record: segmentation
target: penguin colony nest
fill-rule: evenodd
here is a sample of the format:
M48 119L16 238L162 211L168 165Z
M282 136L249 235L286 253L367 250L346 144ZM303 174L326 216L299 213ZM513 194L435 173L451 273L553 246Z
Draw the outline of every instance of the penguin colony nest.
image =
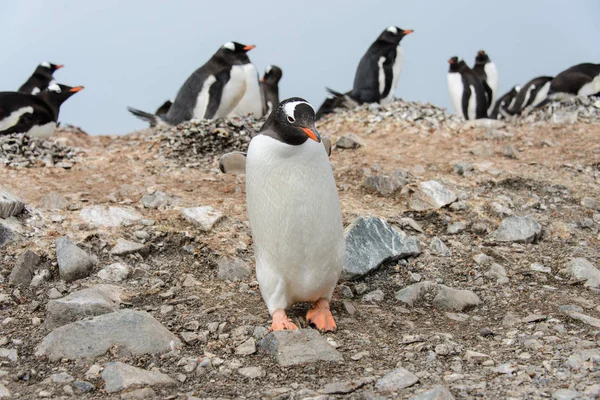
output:
M13 167L31 167L42 166L51 167L55 166L70 167L72 162L76 155L76 151L73 149L64 145L57 141L50 140L45 138L31 138L22 133L17 133L13 134L0 136L0 163L6 166Z
M543 121L543 122L564 123L593 123L600 122L600 97L574 97L565 101L553 101L541 107L527 110L523 115L515 119L515 122L522 125Z
M246 152L251 138L255 134L259 131L265 120L248 117L238 119L228 120L224 119L214 120L192 120L158 132L159 148L159 153L168 159L174 160L179 164L189 167L214 166L214 162L223 154L234 151Z

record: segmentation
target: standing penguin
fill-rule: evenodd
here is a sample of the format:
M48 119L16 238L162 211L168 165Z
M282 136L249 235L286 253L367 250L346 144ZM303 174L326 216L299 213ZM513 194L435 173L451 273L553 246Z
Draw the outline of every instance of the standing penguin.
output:
M483 118L487 118L487 102L484 88L480 80L473 72L463 60L459 60L458 57L452 57L449 61L448 84L451 100L457 114L467 120Z
M395 26L391 26L382 32L375 42L371 45L361 60L357 69L355 76L353 89L350 95L351 98L359 103L374 103L387 104L391 102L398 83L404 60L404 54L400 42L404 36L413 33L413 30L404 30Z
M309 302L313 304L306 317L308 322L313 324L321 331L332 331L337 328L328 305L343 266L345 246L340 205L336 186L327 153L315 128L315 111L308 102L300 98L290 98L279 103L256 136L250 141L245 168L246 177L247 208L254 244L257 277L262 296L273 318L271 330L297 329L296 325L286 316L285 309L298 302Z
M180 89L174 101L165 116L159 116L128 107L129 111L135 116L148 122L152 127L162 122L169 125L175 125L194 118L201 119L214 119L226 117L234 108L242 98L246 90L246 73L243 67L251 62L246 53L256 46L250 45L245 45L235 42L227 42L201 67L196 70L185 82Z
M249 114L256 118L261 118L265 113L264 99L260 84L258 72L255 66L248 60L243 66L245 77L246 89L242 97L227 117L245 116Z
M497 100L492 111L489 116L489 118L494 119L498 119L502 116L507 117L508 115L507 110L511 108L514 104L516 100L517 95L520 90L520 86L516 85L509 91Z
M18 90L18 92L35 95L41 92L47 88L53 79L53 73L57 70L63 67L63 65L58 65L47 62L42 62L38 66L34 72L22 86Z
M508 108L508 113L512 115L518 114L528 106L532 106L533 107L543 102L547 97L551 82L553 78L549 76L541 76L532 79L523 86L516 96L515 101L512 107Z
M266 115L268 115L272 112L273 108L279 104L279 93L278 84L282 76L282 69L276 66L270 65L266 67L264 75L261 81L261 87L264 100L265 103Z
M60 108L63 102L76 93L83 89L83 86L73 87L54 83L38 95L34 95L16 92L0 92L0 135L15 133L24 133L29 136L34 137L47 137L53 134L57 125Z
M489 114L493 109L497 95L498 85L498 73L496 67L484 50L480 50L476 56L473 71L483 84L488 102L487 110Z

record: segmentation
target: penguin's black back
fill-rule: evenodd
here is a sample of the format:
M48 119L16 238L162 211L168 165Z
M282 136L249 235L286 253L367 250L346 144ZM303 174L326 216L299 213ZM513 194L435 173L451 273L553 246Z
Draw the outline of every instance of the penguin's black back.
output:
M484 87L481 81L473 71L464 61L460 61L459 70L463 84L463 89L462 108L466 119L468 119L468 106L471 96L475 96L476 106L476 119L485 118L487 117L487 108L488 103Z
M518 114L525 108L533 102L537 93L545 84L553 79L553 77L547 76L541 76L532 79L523 86L517 95L513 107L507 110L509 114ZM530 92L530 96L527 99L527 93L529 92L532 85L535 85L535 89Z
M518 92L515 85L513 88L497 100L492 111L488 117L492 119L497 119L500 113L501 108L505 110L508 108L513 99L517 96Z
M549 94L560 93L566 93L574 95L577 95L579 90L586 84L592 81L593 78L586 74L582 72L573 71L571 72L564 72L556 76L551 82L550 87Z
M351 98L359 103L372 103L377 102L388 94L391 87L393 76L392 71L396 56L396 49L399 43L392 43L376 40L369 48L360 61L355 76L353 88L350 95ZM379 76L378 63L381 57L385 57L383 67L386 72L386 93L379 94Z
M23 113L19 119L18 123L0 132L0 135L28 132L33 125L45 125L46 123L56 121L55 112L49 104L40 96L17 92L0 92L0 120L6 118L14 112L30 106L33 112Z
M588 76L593 79L596 76L600 74L600 64L588 63L582 63L571 67L563 71L556 76L557 78L564 74L568 74L574 72L581 73Z
M50 83L53 79L53 72L57 69L61 67L54 64L48 63L42 63L36 67L36 69L33 73L28 79L18 90L18 92L29 94L36 94L41 92L47 88ZM31 93L36 89L37 87L37 93Z
M270 66L261 81L261 88L266 108L268 111L270 104L271 110L276 107L279 103L279 93L278 84L282 76L282 71L279 67L275 66Z

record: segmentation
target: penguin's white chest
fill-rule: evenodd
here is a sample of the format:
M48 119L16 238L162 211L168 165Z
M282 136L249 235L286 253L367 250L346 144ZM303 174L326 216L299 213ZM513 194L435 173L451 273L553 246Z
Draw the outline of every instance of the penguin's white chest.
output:
M455 110L456 114L464 118L465 116L463 111L462 102L464 87L461 74L457 72L451 72L447 74L448 85L449 91L452 104Z
M231 67L229 79L223 87L221 97L217 111L213 117L213 119L222 118L226 117L230 113L243 97L246 90L246 75L242 65L235 65Z
M391 103L393 99L394 93L397 87L402 69L404 60L404 55L402 47L399 45L396 49L396 55L393 66L392 70L393 76L390 90L386 97L380 100L380 104L387 104ZM380 73L379 77L380 81L380 89L382 84L381 81L382 75L385 80L385 74Z
M258 135L251 142L247 153L246 174L247 208L254 244L257 276L263 297L271 313L301 301L313 302L321 298L330 298L342 268L345 248L339 199L330 164L323 145L310 140L299 146L291 146L264 135Z
M258 75L256 68L253 64L245 64L243 67L244 77L246 84L246 89L244 94L232 111L230 116L239 116L248 114L252 114L257 118L263 117L263 102Z

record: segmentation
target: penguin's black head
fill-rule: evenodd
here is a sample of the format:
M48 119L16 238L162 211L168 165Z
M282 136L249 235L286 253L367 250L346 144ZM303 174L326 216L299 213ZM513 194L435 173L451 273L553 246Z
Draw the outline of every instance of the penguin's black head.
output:
M278 83L282 76L282 71L279 67L271 65L270 65L266 67L264 75L262 79L261 80L262 83L266 83L271 85L275 85Z
M54 82L51 82L47 89L44 90L40 95L45 101L52 105L59 106L70 97L84 88L83 86L72 87Z
M475 65L483 65L491 61L489 57L485 51L484 50L480 50L477 54L475 60Z
M462 65L463 61L458 58L459 57L454 56L448 60L449 66L449 72L459 72L460 69Z
M414 31L410 29L408 30L404 30L398 27L394 26L390 26L385 30L380 35L377 40L393 44L398 44L403 37L414 32Z
M60 64L59 65L47 62L41 62L36 69L36 73L41 73L45 75L51 76L55 71L63 67L63 66L64 65Z
M272 137L284 143L291 145L300 145L311 139L317 142L321 142L321 138L315 127L315 112L313 107L305 100L301 98L295 97L284 100L278 104L261 129L260 134L264 134Z
M232 64L245 64L250 62L248 57L246 53L256 47L253 45L246 45L236 42L228 42L223 44L217 53L224 59Z

